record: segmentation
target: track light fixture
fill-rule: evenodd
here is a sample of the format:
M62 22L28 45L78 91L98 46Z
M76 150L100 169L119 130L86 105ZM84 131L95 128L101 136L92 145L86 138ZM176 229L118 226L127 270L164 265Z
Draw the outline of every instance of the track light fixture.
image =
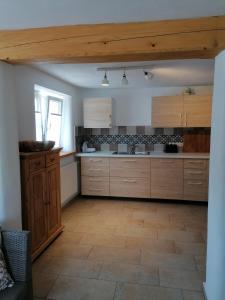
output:
M109 83L106 72L105 70L105 74L103 79L101 83L101 85L106 87L109 86Z
M121 81L122 85L128 85L128 80L126 76L125 69L123 75L123 76Z
M151 72L143 70L145 79L147 80L151 80L153 78L153 74Z

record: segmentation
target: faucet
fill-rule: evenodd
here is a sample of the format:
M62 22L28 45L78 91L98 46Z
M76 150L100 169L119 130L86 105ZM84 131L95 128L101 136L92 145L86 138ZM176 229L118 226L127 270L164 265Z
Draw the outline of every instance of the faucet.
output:
M130 150L130 154L135 154L136 145L134 143L132 146L131 144Z

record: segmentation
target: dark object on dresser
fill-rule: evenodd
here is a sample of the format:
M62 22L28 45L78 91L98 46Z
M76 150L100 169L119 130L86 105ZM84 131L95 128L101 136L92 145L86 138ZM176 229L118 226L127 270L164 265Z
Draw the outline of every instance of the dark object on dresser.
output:
M165 153L178 153L178 148L177 144L166 144L164 150Z
M2 247L8 268L15 282L13 287L4 290L0 292L0 300L32 300L33 298L32 278L31 259L31 248L30 233L27 231L1 231L2 239Z
M47 151L51 150L54 147L55 143L54 141L38 141L29 140L25 141L20 141L19 144L19 151L22 152L32 152Z
M63 228L61 224L61 208L60 185L60 161L59 154L61 147L53 150L40 152L20 153L21 179L22 205L22 213L23 229L31 231L32 243L31 242L32 255L32 259L34 259L62 232Z

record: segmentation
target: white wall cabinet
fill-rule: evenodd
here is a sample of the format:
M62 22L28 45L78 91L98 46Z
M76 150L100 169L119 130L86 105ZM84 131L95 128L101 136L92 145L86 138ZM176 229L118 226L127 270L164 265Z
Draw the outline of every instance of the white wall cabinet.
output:
M85 98L83 102L84 127L85 128L111 128L112 126L112 98Z

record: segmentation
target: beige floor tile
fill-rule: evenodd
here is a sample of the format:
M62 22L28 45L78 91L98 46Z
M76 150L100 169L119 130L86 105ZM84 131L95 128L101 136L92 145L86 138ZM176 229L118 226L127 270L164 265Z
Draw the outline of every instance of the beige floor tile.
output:
M63 243L61 244L52 244L46 251L46 255L47 253L50 257L51 256L69 257L83 259L87 258L92 248L92 246L82 246L71 243Z
M83 245L101 246L108 247L117 247L124 248L126 244L126 237L116 236L118 235L102 234L94 234L86 233L81 240L80 244Z
M121 226L119 225L115 230L115 234L122 236L131 237L143 237L153 239L157 239L157 230L155 229L148 228L144 228L141 226Z
M39 298L46 298L50 290L55 282L57 278L57 275L55 274L45 274L41 273L33 272L33 289L34 297Z
M175 245L174 241L164 240L149 239L136 237L127 237L126 242L126 246L127 248L146 249L154 253L175 253Z
M179 242L204 242L201 232L180 231L178 231L180 230L160 230L160 232L158 234L158 238L160 239L173 240Z
M166 288L147 285L128 284L120 283L117 286L115 295L114 300L183 300L181 290L177 289Z
M183 300L203 300L205 299L203 293L201 292L185 291L183 291Z
M144 284L159 285L158 268L145 266L128 264L120 263L104 263L104 264L101 270L100 277L98 278L105 280L114 281L135 283Z
M113 300L115 289L116 284L113 282L99 280L91 279L71 278L73 277L60 276L56 281L52 289L47 298L47 299L62 300L101 300Z
M174 268L182 270L196 270L196 267L195 262L193 256L189 255L171 254L160 254L152 253L151 251L147 250L142 250L141 263L143 265L149 265L162 267L167 268Z
M183 270L160 268L159 271L160 281L160 285L165 287L178 288L196 291L202 291L202 287L203 283L202 277L199 272L195 271L191 271Z
M203 243L191 243L179 242L175 242L176 252L176 253L180 254L184 254L201 255L205 255L206 251L206 245Z
M44 268L43 267L42 272L49 274L54 274L70 276L74 277L74 276L78 277L89 278L98 278L102 265L102 263L94 261L85 260L79 259L66 258L52 257L46 264Z
M139 264L140 262L141 255L140 250L136 249L131 249L119 248L113 247L115 248L105 247L94 247L91 252L88 258L92 260L98 260L108 262L114 262L112 261L119 262L135 264Z

